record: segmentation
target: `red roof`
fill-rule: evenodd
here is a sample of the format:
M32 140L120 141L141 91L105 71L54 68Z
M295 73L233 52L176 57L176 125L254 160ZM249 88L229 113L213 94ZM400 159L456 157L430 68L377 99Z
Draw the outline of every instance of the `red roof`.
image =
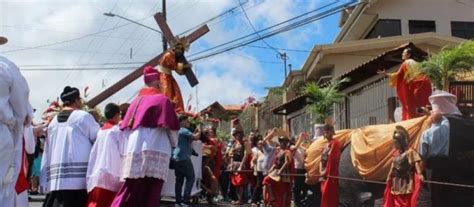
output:
M225 110L230 111L242 111L242 106L240 105L225 105L223 106Z

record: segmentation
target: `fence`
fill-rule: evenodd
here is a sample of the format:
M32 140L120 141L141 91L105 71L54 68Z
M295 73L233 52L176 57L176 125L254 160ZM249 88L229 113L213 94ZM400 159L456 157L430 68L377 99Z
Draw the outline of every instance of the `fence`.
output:
M449 87L449 91L454 94L458 97L458 105L462 107L474 107L474 81L453 81L455 82L451 82Z

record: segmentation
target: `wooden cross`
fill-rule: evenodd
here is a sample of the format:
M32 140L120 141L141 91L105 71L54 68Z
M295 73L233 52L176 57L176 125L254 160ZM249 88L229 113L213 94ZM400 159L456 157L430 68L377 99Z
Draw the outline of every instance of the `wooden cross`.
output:
M92 108L96 106L106 99L125 87L143 75L143 69L147 66L154 66L158 65L161 58L165 51L161 54L155 57L143 65L120 80L116 83L105 90L87 102L87 105ZM162 32L166 40L170 43L174 43L175 39L169 27L166 22L165 18L163 17L162 13L156 13L154 17ZM186 37L190 44L208 32L210 31L207 25L203 25L193 32ZM198 83L196 78L192 70L188 68L185 72L186 76L192 87Z
M171 30L166 22L166 20L163 15L160 14L162 13L157 13L154 17L160 28L165 39L170 45L174 45L177 41L176 36L174 36ZM192 87L193 87L199 83L193 71L189 68L184 70L184 74L188 81L191 86ZM198 39L195 37L191 37L192 33L189 37L185 37L187 42L191 43L192 39L190 38L194 38ZM185 57L184 58L184 62L187 63L187 61ZM210 30L208 29L204 31L207 33ZM202 36L206 33L202 34L197 34ZM199 31L199 29L195 31ZM203 26L206 27L207 29L207 26Z

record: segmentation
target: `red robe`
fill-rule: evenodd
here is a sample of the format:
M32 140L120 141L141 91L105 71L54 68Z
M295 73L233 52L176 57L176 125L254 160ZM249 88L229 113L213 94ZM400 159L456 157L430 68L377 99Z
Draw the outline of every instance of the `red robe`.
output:
M280 177L279 181L275 180L278 177L275 177L270 174L265 177L262 183L266 187L271 189L275 199L274 201L271 201L271 196L267 190L263 196L265 203L269 204L276 207L291 207L291 196L292 176L278 176ZM281 151L281 149L277 149L276 155L273 161L274 165L282 164L282 156L285 157L287 156L287 153L294 153L290 150ZM287 168L281 174L294 174L294 163L292 158ZM286 195L286 200L285 198L283 195ZM287 179L284 182L283 179Z
M393 195L391 192L392 183L390 179L388 183L387 184L384 193L384 198L383 207L416 207L416 205L420 189L421 189L421 183L419 178L417 174L415 172L414 174L414 188L412 193L403 195Z
M165 96L166 96L173 102L176 112L184 112L184 107L182 95L179 87L176 81L172 75L172 71L174 70L176 71L178 67L178 64L175 57L173 51L169 50L161 57L159 64L162 68L160 68L159 80L160 82L161 90Z
M269 204L276 207L290 207L291 205L291 182L280 182L276 181L269 176L266 176L263 181L262 184L268 188L271 188L274 195L275 200L271 201L271 197L267 190L264 195L263 195L265 203ZM286 203L283 199L283 195L290 196L286 198Z
M421 187L421 182L418 175L414 172L413 173L413 189L411 193L397 195L393 195L391 191L392 189L392 178L388 179L388 180L384 193L384 198L383 207L416 207L416 205L418 197ZM395 151L393 154L394 158L395 157L399 155L399 151Z
M219 180L220 178L221 169L222 165L222 146L223 148L222 143L219 142L217 138L212 138L211 140L213 144L214 145L218 148L217 149L215 160L215 165L213 171L214 176Z
M338 179L329 177L326 177L326 180L321 183L321 191L322 195L321 202L321 207L335 207L339 206L339 189ZM339 164L341 152L341 146L338 140L332 139L329 143L330 148L331 148L326 166L326 175L331 176L338 176L339 172Z
M430 104L428 99L432 92L431 81L426 76L422 75L417 75L407 80L408 72L409 74L411 69L409 68L412 67L417 63L410 59L411 60L406 60L402 63L398 72L390 75L390 81L392 86L396 87L397 95L400 101L402 109L402 120L406 120L422 116L421 114L417 114L416 109Z

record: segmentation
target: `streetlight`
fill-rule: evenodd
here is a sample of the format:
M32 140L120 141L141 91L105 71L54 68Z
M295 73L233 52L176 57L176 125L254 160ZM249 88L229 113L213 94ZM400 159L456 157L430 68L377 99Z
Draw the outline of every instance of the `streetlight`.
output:
M148 26L140 23L136 21L132 20L117 14L111 13L113 12L107 12L109 13L104 13L105 16L112 17L118 17L125 20L130 22L141 26L147 28L156 32L162 34L162 32L158 30Z

